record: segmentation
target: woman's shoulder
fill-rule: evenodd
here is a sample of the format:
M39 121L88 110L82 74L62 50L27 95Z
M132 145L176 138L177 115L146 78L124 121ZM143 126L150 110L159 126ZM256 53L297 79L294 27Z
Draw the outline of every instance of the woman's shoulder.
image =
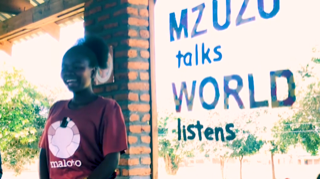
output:
M107 105L110 104L117 104L116 100L114 100L114 99L101 96L99 96L101 102L107 104Z
M63 106L71 100L59 100L55 102L54 103L51 107L52 108L58 108Z
M102 101L99 103L103 103L105 107L109 108L116 107L120 107L116 100L114 100L114 99L101 96L98 97L100 97L100 101Z
M55 102L54 102L50 109L50 113L51 113L57 110L57 109L61 109L61 108L65 107L68 102L69 101L71 100L59 100Z

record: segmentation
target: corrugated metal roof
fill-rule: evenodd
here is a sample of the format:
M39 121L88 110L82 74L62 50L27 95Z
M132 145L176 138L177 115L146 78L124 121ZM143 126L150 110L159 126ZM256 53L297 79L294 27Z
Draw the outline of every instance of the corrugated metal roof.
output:
M17 44L22 42L27 41L36 37L43 35L46 32L44 32L40 29L39 29L30 33L29 32L27 36L20 37L20 36L16 38L11 40L11 41L13 44ZM61 27L66 27L75 23L79 22L84 21L83 17L83 13L82 15L77 16L73 18L59 22L58 25Z
M4 21L11 18L11 17L15 16L15 14L11 14L5 13L0 12L0 21ZM30 0L30 3L34 6L40 5L41 4L47 1L50 1L48 0Z
M1 13L0 13L0 21L4 21L16 15L13 14Z
M8 40L14 44L19 43L25 41L29 41L27 40L32 39L45 33L41 28L39 28L26 33L21 36L18 36ZM77 14L68 18L57 21L55 23L61 27L63 27L68 26L80 21L84 22L84 17L83 13L78 13L80 14ZM15 16L14 14L2 13L0 11L0 22L9 19L14 16ZM40 5L41 4L47 1L51 1L49 0L30 0L31 4L34 6Z

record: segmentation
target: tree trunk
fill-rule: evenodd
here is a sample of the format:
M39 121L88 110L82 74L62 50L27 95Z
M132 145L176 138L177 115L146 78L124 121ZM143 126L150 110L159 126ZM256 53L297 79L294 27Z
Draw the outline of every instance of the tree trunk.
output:
M176 175L178 171L179 167L179 163L180 163L179 159L177 157L173 160L170 159L172 158L168 155L165 155L164 157L165 165L165 169L168 175Z
M225 158L224 157L220 157L219 159L220 163L221 173L222 179L225 179L224 173L225 163Z
M240 163L240 179L244 179L242 177L242 165L243 157L242 155L239 159Z
M271 158L272 172L272 178L275 179L276 179L275 175L274 162L274 155L271 151Z

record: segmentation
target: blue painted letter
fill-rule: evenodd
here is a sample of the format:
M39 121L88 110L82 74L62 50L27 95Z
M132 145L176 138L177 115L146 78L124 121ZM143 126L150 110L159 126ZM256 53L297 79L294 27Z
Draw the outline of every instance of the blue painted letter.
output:
M206 33L208 31L206 30L202 30L198 32L197 29L198 26L201 21L201 20L205 6L205 3L203 3L197 6L192 9L192 12L194 12L198 10L199 10L199 13L196 21L192 30L191 37L192 38Z
M179 26L178 25L176 19L175 13L174 12L170 13L169 21L170 23L170 40L171 42L175 40L173 32L175 31L176 32L176 36L178 40L181 38L181 33L183 29L184 33L184 37L187 38L188 38L188 13L187 9L183 9L181 12L181 16Z
M203 79L200 85L199 90L199 95L202 106L204 109L211 110L215 108L219 100L220 95L219 91L219 87L217 81L212 77L205 77L207 78ZM215 90L215 96L214 101L210 104L206 103L203 97L203 93L204 87L207 83L211 83L214 86Z
M226 23L225 21L224 25L220 25L218 22L218 0L214 0L212 1L213 3L213 25L216 30L224 30L228 28L230 24L231 12L231 5L230 1L232 0L226 0Z
M269 105L268 100L260 101L255 101L255 95L254 82L253 75L251 74L248 75L249 89L250 103L250 107L251 109L255 108L264 107L268 107Z
M273 0L273 8L271 12L269 13L265 12L264 7L264 0L258 0L258 8L260 16L265 19L268 19L273 17L279 12L280 8L280 0Z
M292 106L292 104L296 101L295 90L295 84L293 74L290 70L281 70L277 71L274 71L270 72L271 92L272 106L273 108L278 107ZM280 101L277 98L277 92L276 77L284 77L287 79L288 91L288 95L287 99Z
M246 19L243 19L243 16L248 5L249 0L244 0L244 1L241 8L239 13L236 19L236 26L238 26L245 23L252 21L256 20L255 19L255 17L251 17Z
M238 104L238 105L240 109L244 109L244 105L239 95L239 93L243 87L243 82L242 78L238 75L233 75L229 76L225 76L224 79L224 107L225 109L229 109L229 98L231 94L235 99ZM235 89L230 89L229 84L229 82L232 80L236 80L237 82L237 88Z
M176 112L180 112L181 110L183 94L184 93L187 105L188 111L192 111L193 106L193 102L195 93L196 81L193 81L192 84L192 88L190 97L188 94L186 82L182 82L180 91L179 98L178 97L176 89L176 86L173 82L172 84L174 99L175 104L176 108Z

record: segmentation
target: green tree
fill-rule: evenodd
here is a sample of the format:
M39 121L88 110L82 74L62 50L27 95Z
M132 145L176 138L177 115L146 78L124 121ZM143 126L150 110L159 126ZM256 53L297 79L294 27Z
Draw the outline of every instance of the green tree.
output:
M206 154L213 156L219 159L221 173L222 179L226 178L225 174L227 161L231 158L239 158L236 154L237 151L235 150L234 146L238 145L239 141L245 141L247 137L246 133L243 131L249 131L257 137L262 138L256 135L265 128L259 123L260 119L258 118L267 114L267 109L263 108L255 110L241 110L237 112L235 111L232 112L226 111L213 112L209 113L209 116L206 121L208 125L214 128L216 127L220 127L224 128L226 125L231 123L234 124L234 130L236 134L236 138L234 140L230 141L225 140L224 142L220 141L205 141L202 145ZM251 153L244 153L243 157L244 156L251 155L255 154L255 152ZM242 166L242 157L240 162Z
M264 145L264 149L265 147L269 153L270 152L271 165L272 169L272 178L275 179L276 179L275 170L274 162L274 158L275 154L282 154L287 153L289 146L285 141L281 141L277 139L273 138L272 139L266 140Z
M217 158L219 160L221 176L222 179L225 179L226 177L225 173L226 169L226 164L231 157L232 151L227 145L230 141L217 141L217 139L212 140L214 141L206 140L204 141L201 146L203 149L206 155ZM213 128L218 127L222 127L223 129L225 125L226 126L227 123L233 123L233 120L229 120L231 119L229 115L226 115L229 113L223 112L211 112L210 114L209 112L209 117L205 118L206 120L207 125ZM212 135L214 139L215 137L216 136Z
M320 59L314 58L307 65L298 72L301 78L300 82L297 88L297 101L291 109L293 111L291 115L285 117L281 116L282 120L277 124L277 131L280 131L278 135L279 140L284 141L287 145L294 146L301 144L307 152L313 155L319 154L320 142L320 102L320 76L318 70L316 69L320 67Z
M13 169L18 173L20 173L24 166L32 161L37 156L39 151L38 146L40 136L43 131L49 107L49 101L33 86L24 78L21 72L13 68L12 70L5 70L0 72L0 140L0 147L2 154L2 158L4 166Z
M273 179L276 179L275 172L274 160L274 156L277 154L286 154L291 144L286 141L282 141L283 139L279 137L282 132L281 127L280 129L278 125L272 125L262 129L262 132L267 135L265 135L261 138L264 142L264 144L261 150L262 150L266 153L270 153L271 164L272 174ZM283 108L281 109L275 109L267 110L267 114L268 113L270 118L275 118L275 120L273 120L279 122L279 116L283 115L291 111L288 109Z
M240 163L240 179L242 179L242 170L243 158L244 156L248 156L256 154L261 149L264 144L265 143L261 140L259 140L257 136L249 131L241 131L238 133L242 133L242 138L234 140L229 146L233 151L231 156L235 158L238 158Z
M274 156L276 154L280 154L287 153L290 146L297 146L301 144L310 154L316 154L319 148L319 132L318 130L319 114L318 102L320 93L319 73L317 73L319 67L320 59L316 58L312 58L310 62L301 68L295 76L296 90L296 101L292 107L283 109L273 109L272 111L278 114L278 121L271 130L273 135L266 139L265 148L270 152L271 156L272 173L273 179L275 179Z
M176 175L179 169L179 166L185 157L197 155L194 153L200 150L198 149L195 148L198 146L196 141L190 141L178 140L178 130L177 132L178 117L172 114L168 114L159 115L158 124L159 157L163 157L165 164L165 169L168 175ZM189 122L184 119L180 119L186 123Z
M320 142L320 137L319 133L320 133L319 103L320 97L313 95L312 96L308 94L300 103L303 103L299 106L302 107L290 118L283 119L278 125L280 129L279 137L281 141L285 141L288 145L297 146L295 145L301 144L307 152L313 155L319 154ZM320 96L320 90L318 93Z

